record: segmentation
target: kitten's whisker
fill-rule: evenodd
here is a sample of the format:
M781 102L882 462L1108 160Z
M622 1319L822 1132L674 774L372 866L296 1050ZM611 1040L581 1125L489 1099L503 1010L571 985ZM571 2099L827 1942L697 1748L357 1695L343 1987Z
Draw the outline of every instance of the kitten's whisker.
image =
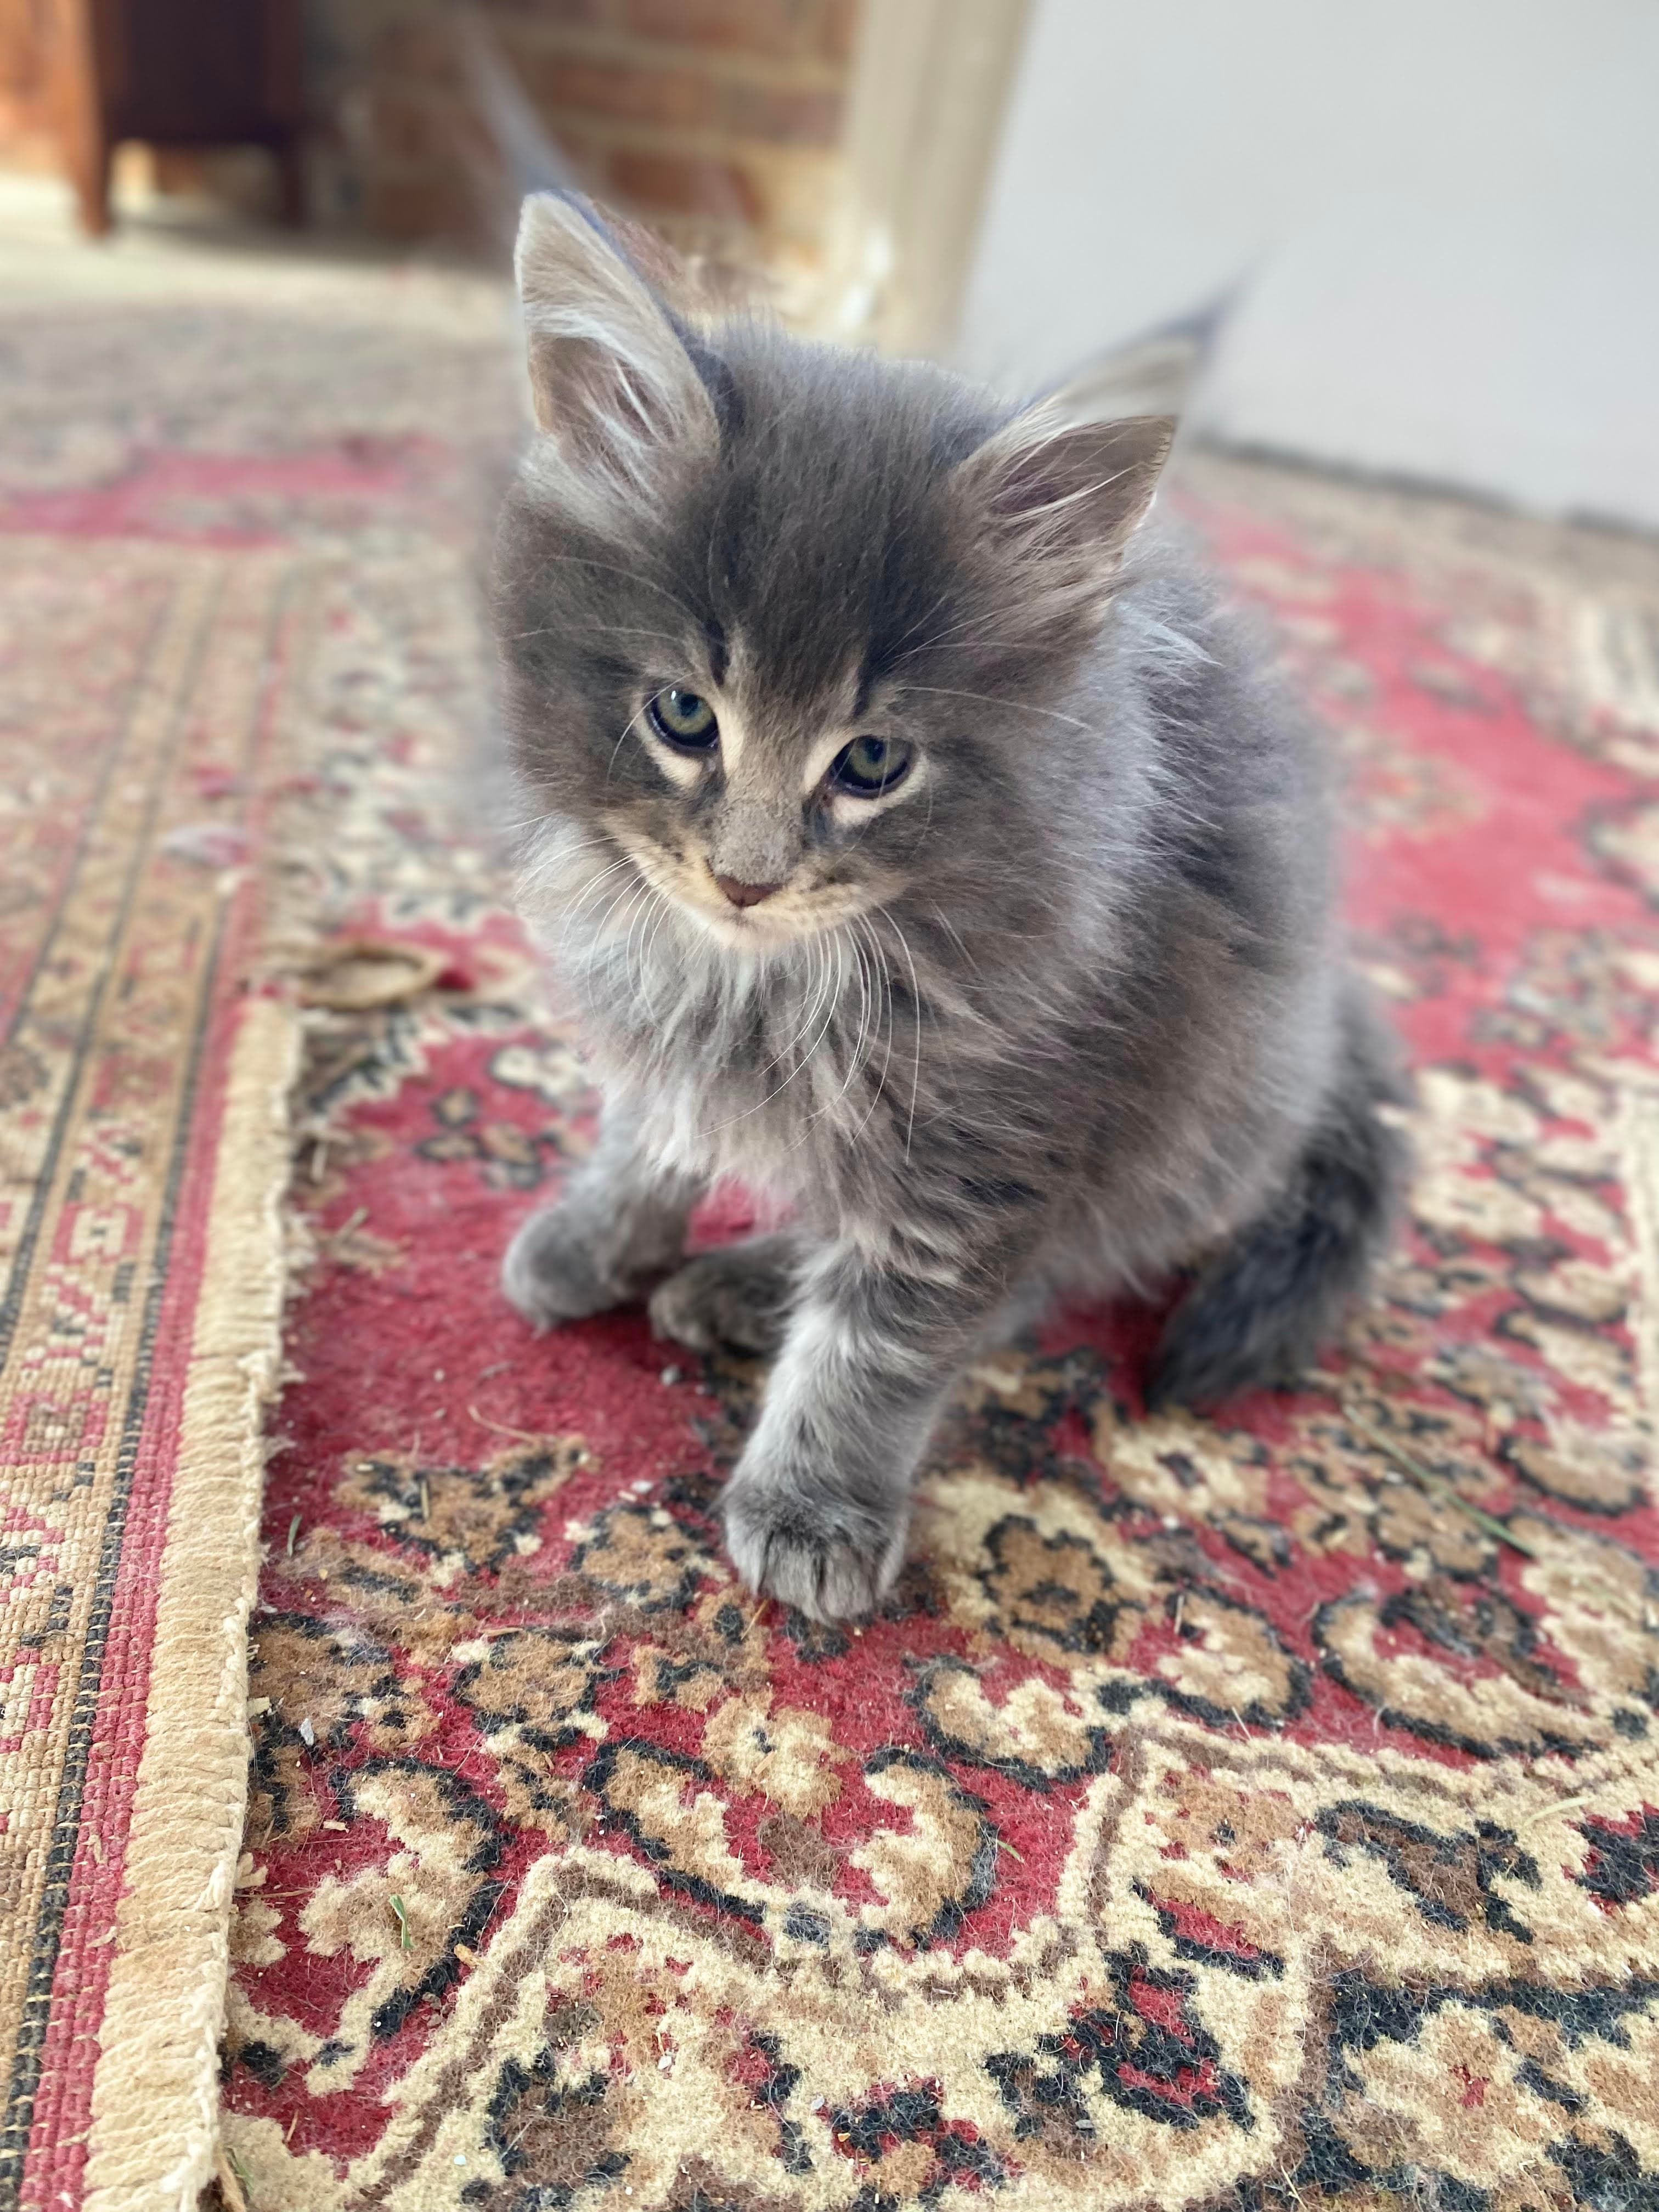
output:
M672 634L645 627L597 623L584 621L581 627L584 635L620 635L653 637L684 650L684 640ZM501 641L507 643L529 641L542 636L568 635L566 625L544 626L510 635Z
M862 945L855 933L846 939L836 939L839 958L843 946L851 946L860 988L860 1014L858 1035L848 1059L846 1073L834 1097L806 1117L809 1124L830 1114L845 1096L860 1071L872 1002L870 982ZM805 1141L805 1131L796 1144ZM852 927L856 933L856 917Z
M647 880L642 884L643 896L631 903L625 915L625 928L620 951L623 983L631 996L635 995L633 989L633 947L634 933L642 916L648 915L654 892Z
M951 922L937 902L931 900L927 902L942 927L955 944L963 957L976 975L981 975L981 971L955 926Z
M946 602L949 593L942 593L922 615L917 617L899 637L896 643L901 646L928 621ZM948 627L942 635L950 635L954 631L966 627L975 618L970 617ZM911 655L901 654L896 657L901 662ZM923 647L912 649L913 653L928 649Z
M906 684L904 690L923 695L945 696L1053 719L1086 732L1094 726L1080 718L1027 702L939 687Z
M938 638L912 648L894 665L899 666L932 653L950 653L958 649L948 641L970 627L970 622L964 621L939 634ZM997 650L1030 651L1030 639L1003 639L975 634L962 650L970 650L981 647Z
M625 854L586 880L563 908L560 941L562 946L585 902L604 884L621 869L633 865L630 856Z
M969 614L948 625L933 637L897 656L894 665L897 666L927 652L944 649L945 641L951 639L971 629L979 617L976 614ZM919 622L904 634L908 638L922 624ZM930 612L944 604L942 598ZM998 641L986 641L994 644Z
M566 842L555 833L547 841L550 850L559 857L572 856L583 851L609 847L615 850L615 841L608 832L602 832L599 836L580 840L574 843ZM499 829L545 831L549 829L546 816L535 816L509 822L498 822L494 825Z
M497 833L543 830L546 828L545 817L532 817L520 819L505 820L493 817L489 826Z
M890 976L872 921L866 915L860 917L860 932L869 948L873 993L876 996L871 1034L866 1056L866 1066L872 1064L881 1039L881 1022L885 1019L890 1040L891 1018ZM877 1082L878 1097L885 1083L886 1061Z
M838 1011L844 981L844 951L842 939L836 935L827 940L836 955L834 978L826 992L822 992L813 1006L815 1015L821 1002L824 1006L822 1021L797 1070L810 1068L820 1051ZM818 1108L804 1115L801 1133L787 1149L795 1151L807 1139L811 1125L823 1109ZM825 968L826 981L830 981L830 964L826 951Z
M605 924L624 898L629 901L624 915L624 927L630 935L635 904L642 899L648 899L652 888L643 878L640 878L631 893L626 888L612 903L602 922L584 972L589 989L589 1002L592 1004L592 988L595 971L601 956L614 956L616 945L614 938L607 942L603 934ZM624 941L624 966L626 969L626 956Z
M642 977L647 975L657 940L674 910L673 901L665 895L661 900L661 910L642 952L641 969ZM647 996L647 1012L653 1021L656 1019L654 996L653 993Z
M655 977L652 964L655 944L672 908L671 899L653 886L654 916L641 934L638 957L641 994L651 1019L655 1022Z
M588 900L600 890L605 880L618 872L615 867L605 872L605 876L586 886L563 910L555 950L556 961L563 962L573 933L579 921L582 919L582 908Z
M605 881L621 867L634 865L631 854L623 854L603 869L586 880L577 896L578 900L586 896L599 884Z
M855 1146L879 1105L890 1067L893 1010L890 976L872 925L864 916L858 917L859 927L870 944L877 976L884 993L889 1040L881 1072L875 1083L871 1101L849 1142ZM866 1065L872 1061L879 1033L878 1027L872 1035Z
M759 1112L786 1089L811 1058L810 1053L798 1061L781 1083L754 1104L711 1127L705 1127L699 1133L706 1137L713 1135ZM817 1018L819 997L815 995L810 1020ZM809 948L815 948L823 941L816 938L806 940ZM805 1031L805 1025L785 1050L789 1050ZM768 1063L768 1070L778 1066L781 1054ZM825 955L825 975L828 981L828 960ZM833 1017L834 1001L832 995L830 1011Z
M798 1030L771 1065L779 1065L785 1056L793 1053L817 1018L823 992L829 981L829 964L827 951L821 938L815 936L806 940L809 959L809 988L803 995L805 1016ZM795 1073L801 1063L797 1061Z
M927 782L927 809L923 823L912 838L910 850L913 854L921 845L931 826L935 795L935 780L930 776Z
M921 1018L922 1006L915 962L903 930L889 909L884 906L878 908L892 926L908 963L911 977L915 1027L913 1079L906 1137L905 1157L908 1164L909 1158L920 1082Z
M848 1072L838 1097L844 1097L859 1071L862 1060L872 1000L871 981L862 943L855 934L851 940L856 961L860 985L860 1014L859 1032L849 1061Z
M659 896L648 878L645 878L648 896L639 912L630 919L625 949L625 963L630 981L635 973L635 933L642 919L648 926L652 916L652 902ZM638 995L643 1000L645 994L645 978L642 962L639 969Z
M763 1076L780 1066L810 1024L811 1017L810 1013L794 1033L763 1065L760 1073ZM810 994L816 972L817 941L817 938L809 938L803 942L807 965L808 983L801 999L804 1006Z
M832 940L836 955L836 969L833 987L827 992L825 1010L821 1024L802 1062L803 1066L810 1066L822 1048L837 1012L845 981L843 949L841 939L837 937ZM815 1116L809 1115L807 1120L809 1123ZM804 1140L805 1129L798 1142Z
M611 900L599 921L593 926L592 947L587 965L590 971L600 951L605 949L605 932L611 916L622 903L645 879L636 872L634 884L625 884Z
M608 786L623 743L635 729L645 710L643 705L629 720L624 726L617 741L608 763L605 781Z
M587 852L608 852L614 855L618 848L611 839L605 837L574 845L546 846L537 840L534 834L538 825L532 822L522 824L501 825L502 832L522 830L528 834L513 863L521 878L548 877Z
M636 893L639 881L637 878L622 887L613 896L598 921L592 926L589 937L584 972L591 973L600 956L608 949L605 932L611 917L625 902L630 900Z
M606 836L574 846L551 844L543 841L534 849L531 860L526 864L547 872L590 850L603 851L608 850L614 855L622 854L623 849L613 838Z
M543 561L580 566L599 572L617 575L657 593L673 605L695 624L698 619L694 610L671 591L639 573L619 566L590 559L584 556L557 555L543 552L538 556Z
M947 625L932 638L897 656L895 666L928 653L951 650L949 641L972 629L981 616L976 612L970 613ZM971 640L972 646L984 645L994 648L1018 649L1030 647L1030 640L1004 640L977 635ZM919 621L902 635L910 636L922 624ZM942 598L930 611L930 614L945 603Z

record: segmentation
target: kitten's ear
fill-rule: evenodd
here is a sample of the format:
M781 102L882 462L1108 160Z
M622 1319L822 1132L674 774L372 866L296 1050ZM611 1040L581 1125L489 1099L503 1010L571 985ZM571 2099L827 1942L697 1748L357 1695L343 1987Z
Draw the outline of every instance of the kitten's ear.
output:
M1126 542L1147 514L1175 434L1175 418L1151 415L1105 422L1072 422L1052 403L1028 411L1001 428L957 467L957 480L983 520L1032 559L1053 561L1103 581L1115 569Z
M667 312L611 240L597 216L574 198L539 192L524 201L514 255L538 428L555 442L570 475L598 489L649 495L673 463L712 455L719 445L718 424L709 394Z

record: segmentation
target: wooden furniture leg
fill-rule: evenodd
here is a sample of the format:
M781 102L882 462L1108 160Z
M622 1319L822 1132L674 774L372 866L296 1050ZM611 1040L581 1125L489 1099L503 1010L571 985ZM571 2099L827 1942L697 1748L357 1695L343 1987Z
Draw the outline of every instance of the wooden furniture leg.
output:
M111 229L110 177L112 147L108 133L94 0L55 0L55 92L62 141L83 228L92 236L103 236Z

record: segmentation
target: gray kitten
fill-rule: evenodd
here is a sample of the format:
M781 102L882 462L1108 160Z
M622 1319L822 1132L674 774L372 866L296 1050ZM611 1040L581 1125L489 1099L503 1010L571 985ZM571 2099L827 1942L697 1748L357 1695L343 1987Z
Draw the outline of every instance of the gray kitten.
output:
M648 1289L655 1329L687 1345L776 1353L756 1427L723 1495L730 1555L750 1584L822 1620L865 1613L901 1564L914 1471L964 1362L1064 1296L1097 1297L1194 1273L1158 1352L1148 1401L1207 1402L1296 1374L1317 1348L1385 1238L1403 1168L1391 1053L1339 954L1327 781L1316 742L1180 548L1146 520L1173 426L1159 417L1077 425L1045 406L1017 414L939 370L799 343L751 317L711 318L580 201L539 195L526 202L517 256L538 428L504 511L496 583L505 708L526 833L521 900L529 923L578 994L606 1101L596 1151L511 1243L506 1294L539 1326L587 1316ZM791 1227L685 1261L686 1214L711 1179L727 1175L779 1203Z

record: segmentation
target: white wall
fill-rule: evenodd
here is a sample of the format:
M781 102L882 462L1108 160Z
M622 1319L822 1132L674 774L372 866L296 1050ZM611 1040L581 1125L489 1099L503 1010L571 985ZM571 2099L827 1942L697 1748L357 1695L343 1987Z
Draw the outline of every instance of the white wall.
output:
M1229 438L1468 486L1543 508L1659 524L1659 3L1639 0L1036 0L965 296L955 358L971 374L1022 388L1246 276L1251 281L1200 406L1200 420Z

